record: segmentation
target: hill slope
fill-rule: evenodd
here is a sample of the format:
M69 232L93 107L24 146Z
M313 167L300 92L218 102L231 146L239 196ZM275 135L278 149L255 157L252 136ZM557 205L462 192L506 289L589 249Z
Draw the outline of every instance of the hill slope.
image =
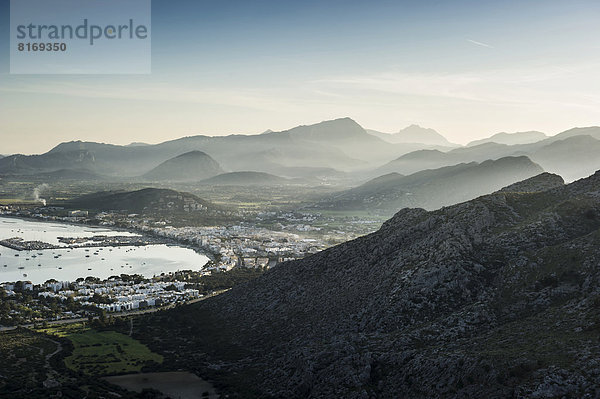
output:
M405 154L375 170L374 173L384 173L397 172L406 175L427 169L433 169L455 165L460 163L481 162L488 160L493 160L514 155L524 155L518 154L518 148L501 144L493 143L486 143L471 147L465 147L457 148L447 152L443 152L438 150L419 150Z
M547 171L560 174L566 181L570 181L593 174L596 170L600 169L600 140L588 135L574 136L560 140L552 141L550 144L531 152L531 159L538 163Z
M157 212L188 212L205 211L213 207L210 203L201 199L194 195L167 189L146 188L141 190L126 192L99 192L83 196L69 201L66 205L71 208L77 208L102 211L117 210L117 211L124 210L130 212L140 213Z
M134 332L156 350L169 351L176 365L195 368L226 385L234 397L307 398L440 398L513 397L556 398L595 397L600 383L600 343L597 336L600 330L600 245L600 171L592 177L544 192L520 193L499 192L461 204L431 212L420 209L403 209L376 232L300 260L280 264L259 278L212 299L176 310L149 316Z
M588 135L600 141L600 126L591 126L589 127L578 127L567 130L556 135L551 137L550 139L555 141L556 140L563 140L571 137Z
M11 174L29 174L51 172L64 169L84 169L94 171L96 167L96 162L94 153L87 150L79 150L75 149L58 153L49 153L41 155L20 155L20 154L8 156L0 159L0 173Z
M565 183L563 177L546 172L525 180L512 184L501 189L501 192L529 193L533 192L544 191L563 186Z
M244 171L239 172L234 172L221 174L204 180L200 183L214 185L234 185L238 186L257 185L273 185L284 184L289 181L288 179L267 173L262 172Z
M223 171L218 163L207 154L201 151L191 151L170 159L162 163L147 173L143 175L143 178L154 181L196 181L204 179L223 173Z
M318 203L318 207L338 209L390 210L394 212L405 207L421 207L427 209L433 209L469 200L481 195L488 194L508 185L536 175L543 172L542 168L525 157L508 157L493 161L486 161L479 164L475 162L429 170L425 170L408 176L404 176L394 173L382 176L355 188L336 194L324 202Z

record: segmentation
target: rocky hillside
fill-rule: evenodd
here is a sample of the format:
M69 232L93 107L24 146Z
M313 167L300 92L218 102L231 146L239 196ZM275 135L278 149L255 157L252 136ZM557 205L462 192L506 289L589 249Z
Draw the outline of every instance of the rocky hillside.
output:
M554 188L563 186L565 184L564 179L560 176L546 172L525 180L513 184L505 187L500 190L502 192L533 192L546 191Z
M298 261L282 263L258 279L205 302L151 316L138 327L137 335L156 349L168 353L174 364L191 368L213 379L236 397L313 398L598 398L600 379L600 171L589 178L544 191L500 192L432 212L421 209L403 209L374 233Z

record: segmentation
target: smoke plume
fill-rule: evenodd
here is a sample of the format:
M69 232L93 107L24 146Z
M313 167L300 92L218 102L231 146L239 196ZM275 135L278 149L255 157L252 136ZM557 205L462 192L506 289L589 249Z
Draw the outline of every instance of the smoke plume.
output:
M47 202L45 199L40 197L41 193L45 190L49 188L49 184L44 183L44 184L38 186L34 189L33 194L35 201L39 202L45 206L46 206Z

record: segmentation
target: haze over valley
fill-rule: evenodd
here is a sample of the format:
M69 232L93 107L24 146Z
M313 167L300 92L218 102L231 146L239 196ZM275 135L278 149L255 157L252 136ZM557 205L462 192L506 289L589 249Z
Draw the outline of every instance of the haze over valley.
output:
M598 43L600 4L597 0L441 1L324 1L0 0L0 111L0 398L21 399L401 399L599 399L600 393L600 48Z
M0 160L0 266L0 321L10 342L28 340L39 346L64 336L75 345L71 356L58 345L58 366L47 365L32 354L24 355L52 376L39 392L72 390L80 394L83 379L97 391L128 396L137 384L164 392L184 392L170 382L184 378L213 397L352 397L357 398L430 397L424 386L435 386L436 397L504 397L518 391L530 397L578 397L600 384L600 375L592 366L597 354L598 245L599 220L600 127L576 127L552 136L536 131L500 133L463 145L452 143L434 129L413 125L392 134L365 129L349 117L255 135L191 136L156 144L119 145L81 141L61 142L48 152L35 155L6 154ZM111 353L108 361L90 355L90 347ZM0 391L35 392L1 382ZM55 367L66 367L67 373L58 378ZM17 369L4 368L0 371L13 376ZM21 376L32 387L38 383ZM42 346L38 354L50 356Z

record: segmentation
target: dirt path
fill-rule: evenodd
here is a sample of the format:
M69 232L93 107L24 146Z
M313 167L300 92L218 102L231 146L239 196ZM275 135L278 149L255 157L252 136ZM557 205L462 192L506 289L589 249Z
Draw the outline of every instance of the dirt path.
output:
M50 363L50 359L54 356L62 351L63 347L61 343L57 341L51 339L47 337L45 337L46 340L55 344L57 349L54 352L50 353L45 356L45 367L47 371L47 377L43 384L45 388L49 388L54 387L60 385L60 384L55 377L57 376L57 372L51 367Z
M62 344L49 338L45 338L49 341L57 345L57 349L53 352L49 354L46 355L45 360L46 358L46 363L48 366L49 368L49 359L63 350Z

